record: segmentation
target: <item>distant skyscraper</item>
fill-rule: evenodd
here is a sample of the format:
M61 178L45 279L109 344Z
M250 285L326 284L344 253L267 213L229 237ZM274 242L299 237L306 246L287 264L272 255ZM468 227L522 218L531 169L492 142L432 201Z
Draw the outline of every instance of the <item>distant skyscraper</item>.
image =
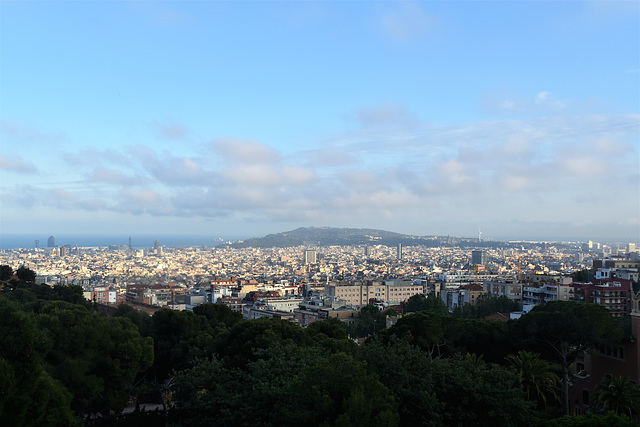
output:
M39 245L39 240L35 240L35 248L38 249Z
M478 231L478 241L481 242L482 240L482 232L480 228Z
M132 250L132 239L133 238L129 237L129 250Z
M400 260L403 258L403 248L402 243L398 243L397 246L397 259Z
M371 247L369 246L365 246L364 250L364 254L366 258L367 257L371 256Z
M161 244L159 240L155 240L154 245L154 249L159 249L161 246Z
M627 246L627 253L631 253L636 251L636 244L634 243L628 243Z
M307 265L312 264L316 264L317 262L317 251L315 250L305 250L304 253L304 264Z
M481 250L473 250L472 253L471 265L484 265L486 262L486 255L485 251Z
M51 248L56 246L55 239L55 235L51 235L48 239L48 241L47 246Z

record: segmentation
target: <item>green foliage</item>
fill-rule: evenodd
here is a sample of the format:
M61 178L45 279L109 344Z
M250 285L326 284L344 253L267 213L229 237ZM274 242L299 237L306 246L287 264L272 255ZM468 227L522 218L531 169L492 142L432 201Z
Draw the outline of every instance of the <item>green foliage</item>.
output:
M46 301L64 301L73 304L88 307L92 304L83 296L83 287L74 285L65 285L59 284L52 286L45 284L22 283L11 292L7 294L7 298L24 304L26 309L35 311L39 311L38 307Z
M339 319L333 318L314 322L305 329L310 338L320 347L328 350L333 353L342 352L353 355L355 353L357 346L347 335L347 325Z
M399 418L395 410L396 404L388 389L373 375L366 372L365 365L342 353L332 355L329 359L320 358L313 366L307 366L297 378L293 385L297 398L296 407L301 419L298 425L305 424L352 426L393 426L398 424Z
M478 426L493 425L529 425L535 420L534 405L526 400L515 374L510 370L494 364L482 364L471 358L436 359L432 366L432 373L436 395L438 399L444 406L442 410L442 425Z
M589 281L589 270L585 269L581 270L580 270L573 273L573 281L576 282L585 283Z
M507 369L485 362L481 356L471 355L431 361L420 348L412 345L407 337L401 338L392 335L386 340L382 337L373 337L362 348L362 357L366 360L369 370L377 374L399 403L400 424L408 426L419 425L427 426L458 425L528 425L534 417L533 404L526 401L514 373Z
M430 293L426 298L424 294L416 294L409 298L405 307L404 308L404 313L412 313L424 311L430 311L442 315L448 315L449 313L448 309L444 301L433 293Z
M36 277L36 273L32 270L24 266L20 266L16 272L16 274L21 281L25 283L35 283Z
M594 393L592 403L592 408L602 411L612 411L618 415L625 415L635 420L640 419L640 386L632 382L626 377L615 377L613 378L606 378L598 384Z
M516 301L510 300L508 297L504 296L497 297L486 294L479 297L475 305L466 304L455 308L453 314L454 317L471 319L480 319L495 313L507 313L520 310L520 304Z
M137 327L139 332L142 337L147 337L151 335L152 319L150 315L143 311L138 310L131 306L127 304L119 304L114 317L124 317L129 319Z
M395 325L383 334L385 336L394 335L400 338L408 339L411 344L417 346L427 353L430 360L447 355L451 355L455 353L454 345L461 335L462 331L459 327L459 320L448 316L442 316L430 311L424 311L405 316L399 320Z
M214 350L215 341L214 332L206 318L189 311L179 311L167 309L160 309L152 317L152 330L151 334L153 338L155 359L153 369L155 377L159 380L168 379L173 370L179 371L188 367L196 359L208 357Z
M13 274L13 270L10 266L6 265L0 265L0 281L5 281L9 280L12 276Z
M76 425L71 408L71 395L60 382L53 379L44 369L43 356L50 344L45 334L37 328L34 315L21 311L18 305L0 297L0 340L1 344L0 349L0 426Z
M318 347L297 348L291 343L285 346L277 344L258 352L258 357L242 367L232 367L215 357L209 360L200 360L191 368L176 374L175 406L179 425L199 426L212 425L281 425L285 426L310 425L395 425L397 421L394 402L388 391L373 375L367 374L363 364L342 353L327 357Z
M618 415L613 412L609 412L603 415L590 414L569 416L568 415L555 419L546 421L544 426L555 427L633 427L638 425L633 422L627 417L623 415Z
M228 362L234 366L242 366L249 362L260 358L258 351L267 349L274 345L307 347L313 344L312 340L303 328L298 325L288 321L266 318L261 318L249 321L242 321L234 325L227 334L217 341L216 346L218 353L225 357Z
M457 328L456 340L451 342L452 349L462 354L467 353L482 355L487 362L498 363L503 363L505 356L517 350L518 339L513 335L513 329L510 322L493 321L481 319L458 319Z
M153 344L150 338L141 338L136 327L127 318L106 318L89 311L84 307L62 302L56 302L44 306L37 320L40 327L45 330L51 341L52 346L45 359L54 378L59 379L74 396L72 407L77 414L88 414L107 413L111 410L118 410L123 408L128 396L128 389L132 384L137 374L147 369L153 361Z
M212 304L208 303L197 306L192 310L195 314L206 317L214 330L218 325L223 325L227 327L231 327L242 320L242 314L234 311L224 304Z
M560 367L556 364L551 363L541 359L539 354L522 350L516 355L511 354L505 358L517 371L519 380L523 386L527 395L527 399L537 401L538 404L546 409L549 401L560 401L560 379L555 372L559 371Z
M516 325L516 330L520 336L528 336L533 340L532 344L537 344L550 350L561 367L561 371L563 406L563 414L568 414L568 397L569 367L581 352L598 344L617 343L622 337L622 329L620 324L605 307L593 304L577 302L554 301L536 307L530 312L520 318Z
M437 399L432 376L432 366L422 350L411 344L408 338L402 339L392 335L386 339L377 334L371 338L361 347L360 356L367 363L368 371L377 375L382 383L387 386L398 404L397 411L400 417L400 426L437 426L442 425L442 410L445 405Z
M386 328L386 317L375 305L368 304L360 309L355 327L350 327L349 332L351 336L360 338L362 337L366 337Z

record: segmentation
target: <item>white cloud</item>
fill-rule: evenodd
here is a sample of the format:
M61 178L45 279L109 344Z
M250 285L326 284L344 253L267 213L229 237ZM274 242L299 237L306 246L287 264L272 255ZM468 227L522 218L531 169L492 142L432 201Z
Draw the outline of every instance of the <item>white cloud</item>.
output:
M0 169L6 171L22 173L32 173L37 171L37 168L30 162L25 161L22 157L17 155L13 155L9 157L1 155L0 158Z
M128 185L132 184L136 182L136 178L128 176L120 172L110 168L99 167L101 168L97 168L87 175L87 179L90 181Z
M212 146L216 151L225 161L241 164L266 164L278 162L280 157L275 150L268 146L255 141L247 141L236 139L228 138L226 139L217 139L212 142Z
M173 122L167 123L162 123L155 121L154 126L161 135L165 137L174 140L178 140L183 139L187 136L188 130L181 124Z
M399 1L394 4L395 10L387 13L382 17L381 27L384 33L393 40L397 42L406 42L423 36L433 28L434 24L434 19L424 12L420 4L412 1Z
M353 117L361 126L366 127L395 126L405 126L417 122L416 117L405 109L405 107L397 103L389 102L376 106L359 108L352 114L346 117Z
M613 116L594 115L590 116L561 116L441 125L416 123L402 127L349 131L283 158L274 148L256 141L216 140L209 151L192 147L190 155L176 156L153 147L135 146L120 151L87 149L65 156L69 162L87 160L69 169L78 171L77 180L2 187L2 204L32 209L52 208L75 212L145 215L149 217L214 218L261 223L305 221L309 224L347 225L352 224L378 224L384 228L419 226L420 216L464 223L471 215L474 221L571 221L577 211L585 222L594 223L610 221L638 213L637 200L640 179L637 138L640 122L636 115ZM593 203L588 194L604 194L619 207L615 212Z

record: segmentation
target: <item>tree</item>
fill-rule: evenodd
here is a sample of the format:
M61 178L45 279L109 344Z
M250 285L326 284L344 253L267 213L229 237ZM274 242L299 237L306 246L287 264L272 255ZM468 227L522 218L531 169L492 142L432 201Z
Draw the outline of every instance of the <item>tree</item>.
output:
M16 272L16 274L20 280L24 282L25 283L35 283L36 277L36 273L32 270L23 266L20 266Z
M231 366L241 367L250 362L261 358L259 351L267 349L275 345L306 347L313 345L313 341L302 327L289 321L267 318L262 318L253 320L244 320L234 325L228 333L216 340L216 351L225 358L225 362Z
M368 339L360 349L359 356L366 362L368 371L377 375L382 383L386 385L398 403L398 411L401 426L437 426L442 425L441 418L442 403L438 401L434 385L432 364L421 349L411 344L408 337L400 338L394 335L389 336L387 340L379 334Z
M453 313L454 317L462 318L477 319L483 318L497 312L506 313L519 310L520 306L518 302L511 300L505 296L494 297L489 294L484 294L479 297L475 305L463 305L455 308Z
M449 316L442 316L430 311L423 311L406 316L398 320L398 321L385 335L395 335L401 338L406 338L410 340L411 344L419 347L428 354L429 360L449 354L453 353L451 346L463 332L459 326L459 320Z
M520 383L522 384L527 394L527 399L532 400L541 401L546 409L547 405L549 399L559 401L560 379L553 371L560 368L540 358L539 354L522 350L516 355L508 355L505 359L517 370Z
M414 295L408 299L404 311L406 313L425 311L431 311L441 315L445 315L450 314L444 301L433 293L430 293L426 298L424 294L418 294Z
M576 271L573 274L573 281L576 282L588 282L589 280L589 272L586 268L582 270Z
M213 328L221 324L227 327L231 327L242 320L242 314L231 310L230 307L224 304L213 304L210 303L204 304L194 307L193 312L198 315L206 317Z
M314 322L307 327L306 331L310 338L314 340L318 346L333 353L342 352L353 355L357 347L356 343L348 337L347 330L347 325L342 321L336 318L330 318L330 319Z
M151 333L154 343L154 351L155 357L153 370L157 380L163 381L171 376L173 370L179 371L190 366L192 362L199 358L206 358L214 351L215 341L213 330L206 318L189 311L179 311L167 309L162 309L155 312L152 318L152 326Z
M298 377L293 385L297 402L295 406L300 418L298 425L310 424L321 425L356 426L393 426L398 424L399 419L396 409L396 404L388 389L372 374L366 373L366 365L342 353L332 355L329 359L320 358L315 364L304 369Z
M441 403L439 425L460 426L477 426L494 425L498 426L527 425L535 425L534 404L526 399L514 372L509 369L490 363L479 363L477 358L456 356L452 358L435 360L431 365L434 389L437 399Z
M633 419L637 420L640 415L640 386L631 382L627 377L615 377L611 378L606 378L598 384L594 393L592 404L593 407L603 411L612 411L619 415L626 415Z
M0 298L0 354L0 426L76 425L71 406L72 394L58 381L54 380L44 368L44 356L50 344L44 332L37 327L34 315L20 310L17 304Z
M6 265L0 265L0 281L6 281L10 279L13 275L13 270L10 266Z
M629 418L623 415L621 417L613 412L609 412L602 415L590 413L583 415L576 415L572 416L568 415L546 421L544 425L551 427L637 427L637 423L632 422Z
M150 367L153 361L153 344L151 338L141 338L137 329L129 319L103 317L83 307L59 301L45 303L37 317L38 326L45 331L51 342L51 347L46 354L45 360L53 377L61 382L73 395L72 407L77 415L107 414L112 410L118 411L123 408L128 397L128 392L137 375Z
M138 310L130 305L126 304L119 304L114 317L125 317L132 321L137 327L139 332L142 337L148 337L151 333L152 319L150 315L144 311Z
M385 317L376 306L369 304L360 309L355 329L355 336L360 337L365 337L375 333L376 332L385 329L386 323Z
M569 369L580 353L596 345L614 343L622 339L622 329L620 323L615 320L606 308L593 304L579 302L559 301L554 301L536 307L530 312L520 318L517 324L521 335L531 337L535 344L541 345L551 351L561 368L562 392L563 413L568 415L569 407L568 393L569 381Z

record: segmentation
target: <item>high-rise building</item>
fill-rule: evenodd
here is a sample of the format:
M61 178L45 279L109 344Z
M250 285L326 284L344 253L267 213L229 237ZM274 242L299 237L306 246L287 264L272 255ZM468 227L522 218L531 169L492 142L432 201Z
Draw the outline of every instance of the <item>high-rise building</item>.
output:
M51 248L56 246L55 239L55 235L51 235L48 239L48 241L47 246Z
M38 249L39 247L39 240L35 240L35 248Z
M474 265L484 265L486 262L486 252L483 250L474 250L472 251L471 264Z
M304 253L304 264L307 265L312 264L316 264L317 262L317 251L315 250L305 250Z
M371 255L371 247L369 246L365 246L364 251L365 258L366 257L370 257Z
M627 246L627 252L628 254L636 251L636 244L634 243L628 243Z
M397 259L400 260L403 258L403 248L402 243L398 243L397 246Z

